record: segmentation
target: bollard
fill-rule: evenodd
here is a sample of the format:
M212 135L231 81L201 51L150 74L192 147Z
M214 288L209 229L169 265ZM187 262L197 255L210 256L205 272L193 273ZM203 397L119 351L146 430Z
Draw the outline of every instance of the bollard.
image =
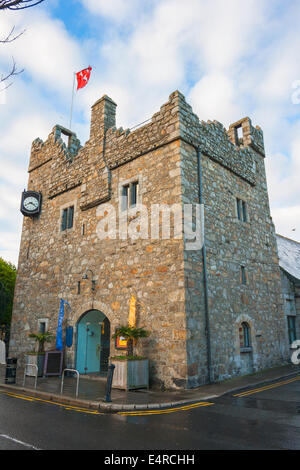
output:
M111 398L111 393L113 378L115 367L114 363L109 366L108 377L107 375L106 393L105 402L109 403L112 401Z

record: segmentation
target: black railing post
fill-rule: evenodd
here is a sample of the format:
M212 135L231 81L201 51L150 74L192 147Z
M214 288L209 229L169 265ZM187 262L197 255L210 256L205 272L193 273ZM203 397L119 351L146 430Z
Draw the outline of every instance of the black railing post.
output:
M109 402L113 401L111 399L111 393L113 378L115 368L115 364L111 364L108 369L109 369L108 372L106 388L106 393L105 402L111 403Z

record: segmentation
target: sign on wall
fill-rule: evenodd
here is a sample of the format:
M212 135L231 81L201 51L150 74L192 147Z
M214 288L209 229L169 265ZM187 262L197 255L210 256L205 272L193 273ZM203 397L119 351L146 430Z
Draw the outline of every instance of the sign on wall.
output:
M121 336L116 336L115 344L115 348L118 350L126 350L127 348L128 343L126 338L120 335Z

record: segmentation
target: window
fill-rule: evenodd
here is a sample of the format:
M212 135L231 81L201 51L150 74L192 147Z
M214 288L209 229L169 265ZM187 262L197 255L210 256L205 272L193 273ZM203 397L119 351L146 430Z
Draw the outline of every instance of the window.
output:
M296 334L296 318L293 316L289 316L287 317L288 321L288 331L290 344L291 344L297 339Z
M43 318L38 320L38 333L43 334L47 332L48 330L48 319Z
M241 146L239 145L243 145L244 141L243 140L243 132L242 125L235 127L235 135L236 145Z
M62 214L61 230L64 231L73 227L74 211L74 206L72 206L66 209L63 209Z
M244 201L238 198L236 198L237 217L240 221L247 222L248 220L247 207L247 203Z
M65 144L68 149L70 146L70 139L71 135L66 133L66 132L61 131L61 136L60 136L63 141Z
M243 266L241 266L241 281L243 285L246 285L247 283L247 279L246 268Z
M127 210L132 207L136 206L137 202L138 204L138 198L139 184L137 181L132 183L122 186L122 209L123 211Z
M122 209L123 211L128 209L129 205L129 192L130 186L128 185L122 187Z
M245 322L243 323L242 324L242 345L241 343L242 348L250 348L251 346L251 336L250 325L249 327L248 323Z
M131 192L130 190L131 196L131 206L135 206L137 204L138 200L138 182L135 182L131 184Z

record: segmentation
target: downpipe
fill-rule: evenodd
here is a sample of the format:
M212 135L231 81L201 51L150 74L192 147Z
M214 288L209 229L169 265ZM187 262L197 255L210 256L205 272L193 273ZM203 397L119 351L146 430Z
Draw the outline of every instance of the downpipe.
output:
M203 195L202 174L201 154L201 150L197 147L198 177L199 202L201 206L202 214L202 239L203 243L202 250L203 272L204 291L205 313L205 331L207 351L207 356L208 378L209 384L213 383L212 371L211 356L211 346L210 323L209 313L208 292L207 264L206 251L205 235L204 224L204 199Z

